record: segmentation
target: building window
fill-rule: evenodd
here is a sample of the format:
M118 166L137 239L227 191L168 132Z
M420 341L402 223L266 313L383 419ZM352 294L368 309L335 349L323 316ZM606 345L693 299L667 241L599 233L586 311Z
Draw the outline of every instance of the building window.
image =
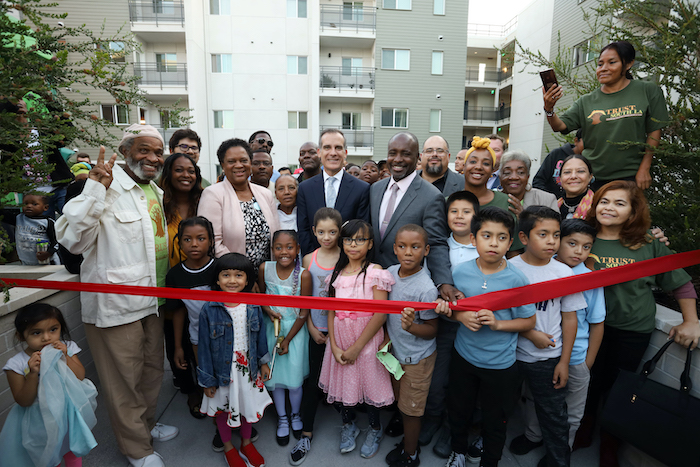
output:
M212 62L212 73L232 73L232 54L211 54Z
M210 0L210 15L231 15L230 0Z
M214 110L214 128L219 129L233 129L233 110Z
M411 0L384 0L383 5L385 9L409 10L411 10Z
M360 76L362 73L362 68L363 58L342 58L342 64L341 71L342 75L347 76Z
M382 69L397 70L410 70L410 50L388 49L382 49Z
M381 108L381 127L394 128L408 128L408 109L388 108Z
M156 61L156 67L158 72L177 72L177 57L175 53L155 53Z
M429 132L440 132L441 122L441 110L437 109L430 109L430 113Z
M308 129L308 113L305 111L302 112L298 111L289 111L288 114L288 129Z
M287 56L287 73L291 75L307 75L307 57L299 56Z
M486 64L484 63L480 63L478 67L478 77L477 81L482 82L486 81L485 80Z
M579 66L597 58L597 52L600 48L598 42L596 38L592 38L585 41L574 46L573 51L573 66Z
M434 0L434 4L433 13L435 15L445 15L445 0Z
M118 125L129 125L129 114L128 107L125 105L113 104L115 105L101 105L102 118L111 122Z
M343 2L343 20L350 21L362 22L364 18L363 15L363 2L353 1L348 2Z
M307 0L287 0L287 17L294 18L307 18Z
M97 45L97 49L102 51L108 53L112 62L119 63L126 63L125 42L113 41L102 43Z
M355 130L359 130L361 126L361 113L348 113L342 112L342 129L346 130L350 129Z
M444 52L440 51L432 51L432 62L431 73L434 75L443 75L443 58Z

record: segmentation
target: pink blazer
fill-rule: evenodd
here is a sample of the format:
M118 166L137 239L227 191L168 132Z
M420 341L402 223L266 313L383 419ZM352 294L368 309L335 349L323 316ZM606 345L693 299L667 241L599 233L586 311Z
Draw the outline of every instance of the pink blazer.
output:
M225 180L205 188L200 199L198 209L198 215L207 218L212 224L215 237L215 253L217 257L230 252L246 254L245 241L246 243L243 215L236 192L230 182ZM250 188L262 211L269 228L271 236L280 229L278 217L276 211L276 204L271 192L267 189L255 184L249 183Z

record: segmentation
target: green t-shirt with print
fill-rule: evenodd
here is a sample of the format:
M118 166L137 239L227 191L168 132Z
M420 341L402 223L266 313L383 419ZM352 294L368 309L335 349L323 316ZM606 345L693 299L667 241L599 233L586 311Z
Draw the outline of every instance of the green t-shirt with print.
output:
M139 184L147 198L149 215L150 215L152 222L155 244L156 269L157 285L159 287L165 286L166 275L169 267L168 256L168 236L164 212L157 196L150 184ZM165 304L165 299L159 297L158 302L159 306Z
M605 287L604 292L607 312L605 324L618 329L643 333L651 333L655 328L656 306L651 287L655 285L667 291L672 291L686 284L692 278L682 269L678 269L669 272ZM632 250L622 245L619 240L610 240L596 239L593 245L590 257L594 260L593 270L606 269L673 254L671 250L656 239L636 250Z
M606 94L599 89L581 97L559 117L567 127L563 134L583 128L584 155L591 163L594 176L600 180L612 180L635 176L638 170L644 155L644 145L650 132L664 128L668 123L669 117L663 93L655 83L641 80L631 80L625 88L614 93ZM626 147L616 143L633 142L638 143Z

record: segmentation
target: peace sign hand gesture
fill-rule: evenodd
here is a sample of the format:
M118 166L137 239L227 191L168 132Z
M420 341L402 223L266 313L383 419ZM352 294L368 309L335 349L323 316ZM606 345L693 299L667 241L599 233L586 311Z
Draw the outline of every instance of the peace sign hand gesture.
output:
M108 189L113 179L112 172L112 168L113 168L117 158L117 154L115 152L107 163L104 162L105 154L105 147L100 145L100 148L96 164L89 172L89 178L98 182L104 185L106 189Z

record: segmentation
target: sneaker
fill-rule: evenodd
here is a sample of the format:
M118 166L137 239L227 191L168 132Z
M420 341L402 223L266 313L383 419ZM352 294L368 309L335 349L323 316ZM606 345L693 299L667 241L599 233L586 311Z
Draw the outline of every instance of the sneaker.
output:
M218 431L218 429L216 429L214 437L212 441L212 450L215 452L222 452L224 449L224 445L222 440Z
M300 465L305 459L311 448L311 439L303 434L290 453L290 464L294 466Z
M225 453L225 457L228 467L249 467L245 460L243 460L238 451L235 448Z
M264 467L265 463L264 459L259 453L252 442L244 446L241 446L240 451L240 455L243 460L247 462L249 466L256 467Z
M276 434L276 438L278 445L282 446L286 446L289 442L290 434L289 420L288 416L285 415L278 417L278 422Z
M166 441L170 440L174 438L178 435L179 431L177 427L166 425L160 423L156 423L156 424L150 433L154 440L162 441Z
M165 467L163 459L158 453L154 451L153 453L145 457L136 459L126 456L129 462L132 467Z
M387 464L391 465L396 462L400 460L404 454L404 439L399 443L395 444L395 448L387 454L385 460ZM422 447L418 446L417 451L420 456L421 448ZM419 465L417 464L409 464L412 465Z
M361 457L366 458L366 459L371 458L378 452L381 440L384 436L384 432L382 426L378 429L374 429L370 426L368 429L366 438L361 448Z
M416 467L420 465L419 453L417 453L415 459L412 459L410 455L402 451L401 456L397 460L390 464L390 467Z
M350 423L344 424L341 430L340 449L341 454L348 453L354 450L356 446L355 440L360 432L354 421Z
M442 425L442 419L439 417L434 417L426 416L423 421L418 441L419 446L425 446L430 444L434 436Z
M255 427L252 427L251 430L251 442L256 442L259 438L259 434Z
M449 457L452 452L451 441L451 432L448 426L443 427L437 440L433 448L433 452L439 457L445 459Z
M465 455L463 454L452 451L445 466L446 467L466 467Z
M524 455L528 453L534 449L543 445L543 441L535 442L528 439L524 433L512 440L509 449L513 454L518 455Z
M386 426L385 433L387 436L394 437L402 436L404 434L404 430L403 419L401 413L397 410L393 415L390 421Z
M296 439L300 439L303 427L303 423L300 414L296 413L298 414L292 414L291 418L291 422L292 432L294 436Z
M467 458L468 462L473 463L479 463L481 459L483 452L483 436L478 436L469 446L467 450Z

